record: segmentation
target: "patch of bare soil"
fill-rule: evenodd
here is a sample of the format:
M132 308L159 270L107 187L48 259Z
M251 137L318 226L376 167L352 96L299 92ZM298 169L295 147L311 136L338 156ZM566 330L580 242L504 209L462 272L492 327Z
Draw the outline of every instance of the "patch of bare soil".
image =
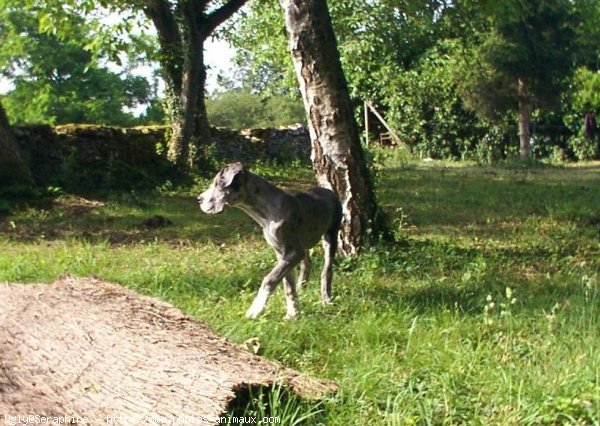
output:
M88 199L80 196L72 195L67 196L60 196L54 199L51 206L56 209L60 209L68 214L77 215L84 214L104 206L104 202L98 200Z
M181 424L206 424L214 422L227 411L230 404L249 388L282 384L302 398L319 399L336 390L332 383L312 379L298 372L250 353L246 348L233 344L169 304L154 298L143 296L113 284L93 279L66 278L51 284L0 284L0 415L11 416L79 417L76 422L90 424L130 424L157 424L157 419L174 419Z

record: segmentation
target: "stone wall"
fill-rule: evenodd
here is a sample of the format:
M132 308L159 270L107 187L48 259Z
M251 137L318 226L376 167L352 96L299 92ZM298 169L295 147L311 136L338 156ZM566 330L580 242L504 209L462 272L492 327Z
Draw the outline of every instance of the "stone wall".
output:
M29 163L37 183L44 187L55 186L70 190L85 191L144 188L154 188L174 178L174 169L167 160L166 127L145 127L124 129L100 126L78 125L66 125L57 127L41 126L14 127L14 133L23 153L24 159ZM251 129L240 132L217 128L213 129L214 144L206 149L214 165L219 166L231 161L241 161L250 164L260 160L283 163L296 160L308 162L310 155L310 144L307 130L300 126L278 129Z
M252 163L258 160L265 161L273 161L284 163L295 160L306 162L310 161L310 141L308 131L305 127L298 125L279 129L267 128L246 129L238 132L220 128L213 129L213 135L215 139L214 152L214 158L217 162L224 163L232 161L242 161L248 163Z

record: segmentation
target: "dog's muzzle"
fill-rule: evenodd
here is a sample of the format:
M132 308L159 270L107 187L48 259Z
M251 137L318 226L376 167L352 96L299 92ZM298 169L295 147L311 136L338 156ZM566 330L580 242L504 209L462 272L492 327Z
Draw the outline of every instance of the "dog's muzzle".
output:
M224 203L216 202L218 201L211 197L206 197L203 193L197 197L200 209L207 214L217 214L222 212L224 207Z

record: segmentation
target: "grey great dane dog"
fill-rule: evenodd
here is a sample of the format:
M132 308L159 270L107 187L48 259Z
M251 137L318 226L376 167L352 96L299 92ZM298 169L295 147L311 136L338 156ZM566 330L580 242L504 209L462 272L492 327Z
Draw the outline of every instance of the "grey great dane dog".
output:
M299 288L307 282L310 271L310 259L308 251L323 237L324 259L324 267L321 276L321 296L324 303L331 302L332 272L333 261L337 248L337 241L342 215L342 207L336 195L328 189L316 187L304 192L291 194L281 189L245 168L241 162L230 163L218 172L209 188L197 197L202 212L210 214L222 213L226 205L238 207L246 213L261 226L267 243L274 249L277 259L275 267L264 277L258 293L246 314L247 318L253 319L259 316L265 308L267 300L280 281L284 280L284 292L286 301L287 319L294 319L298 314L295 269L300 263Z

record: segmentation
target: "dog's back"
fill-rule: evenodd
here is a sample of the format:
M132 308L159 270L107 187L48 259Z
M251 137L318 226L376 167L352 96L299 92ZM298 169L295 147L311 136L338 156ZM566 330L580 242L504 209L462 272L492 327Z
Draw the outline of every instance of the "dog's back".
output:
M323 235L330 234L336 242L339 229L342 218L342 207L336 195L330 190L320 187L314 187L305 192L300 192L292 194L295 201L294 214L297 219L293 225L298 232L304 232L302 238L305 248L310 248L316 244ZM327 217L329 220L322 220Z

